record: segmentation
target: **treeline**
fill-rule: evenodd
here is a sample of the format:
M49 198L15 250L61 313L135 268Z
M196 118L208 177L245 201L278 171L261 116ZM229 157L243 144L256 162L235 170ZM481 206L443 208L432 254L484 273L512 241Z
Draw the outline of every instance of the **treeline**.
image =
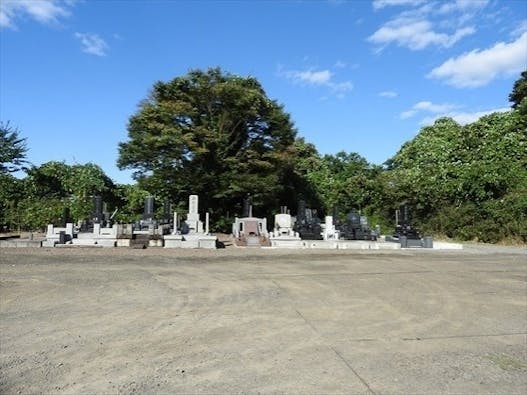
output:
M88 218L92 209L91 196L102 195L110 213L119 208L113 219L120 222L133 222L141 217L145 196L154 195L159 203L168 199L178 211L185 210L188 194L199 194L201 207L210 210L214 231L229 231L233 216L241 214L243 199L251 195L255 215L269 217L283 205L288 205L294 213L299 199L303 199L321 215L332 213L335 206L342 215L355 208L369 216L371 224L380 224L385 231L393 229L393 210L405 202L413 208L413 220L424 232L463 240L527 242L527 72L516 82L509 98L513 104L510 112L490 114L464 127L449 118L438 119L433 125L425 127L382 166L374 165L356 153L340 152L334 155L320 155L314 146L298 137L290 117L277 102L268 99L262 87L254 78L231 75L218 69L197 70L168 82L158 82L129 121L127 141L120 144L118 166L136 170L134 185L117 185L95 164L69 165L59 162L48 162L38 167L25 165L26 143L17 130L4 123L0 129L0 225L5 229L41 230L48 223L60 223L66 219L76 221ZM11 173L22 168L27 172L25 178L17 179Z

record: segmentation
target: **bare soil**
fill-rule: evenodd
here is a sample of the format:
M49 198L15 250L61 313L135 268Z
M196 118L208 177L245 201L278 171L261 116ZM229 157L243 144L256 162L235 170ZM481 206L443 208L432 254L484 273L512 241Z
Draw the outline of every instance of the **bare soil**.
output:
M293 251L253 249L194 250L73 248L37 249L0 249L0 394L95 394L242 393L318 394L325 393L368 394L527 394L527 254L523 248L471 246L462 251Z

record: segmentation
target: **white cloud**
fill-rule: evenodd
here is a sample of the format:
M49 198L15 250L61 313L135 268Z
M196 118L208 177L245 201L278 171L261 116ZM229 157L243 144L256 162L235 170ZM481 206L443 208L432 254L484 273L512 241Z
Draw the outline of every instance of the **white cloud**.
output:
M420 112L426 112L436 114L449 112L460 106L456 106L458 105L447 103L439 104L435 104L429 101L421 101L412 106L412 108L408 110L401 113L400 116L401 119L407 119L414 116Z
M527 32L524 32L519 38L514 41L509 43L499 42L490 48L482 50L476 49L470 52L463 54L456 58L451 58L432 70L427 76L429 78L436 78L442 80L448 84L459 88L484 86L497 77L501 75L509 75L518 73L524 70L527 64Z
M378 9L393 5L406 6L403 10L381 25L368 37L368 41L378 46L374 51L379 54L386 45L393 44L413 50L421 50L431 46L437 46L449 49L463 38L476 32L476 23L469 23L475 16L480 15L482 10L489 4L490 0L417 1L407 0L377 0L373 2L374 9Z
M374 10L378 10L389 6L416 6L423 3L425 1L423 0L374 0L372 4Z
M453 109L457 107L456 105L446 103L444 104L435 104L429 101L423 101L416 103L412 109L426 111L434 113L439 113L452 110Z
M406 111L405 111L400 114L400 118L403 119L407 119L414 116L417 112L416 110L408 110Z
M506 112L510 110L510 108L497 108L483 111L467 112L459 111L460 106L455 104L448 103L436 104L429 101L421 101L412 106L412 108L400 114L400 119L407 119L415 116L421 113L429 113L430 115L424 117L419 123L422 126L431 125L438 119L444 117L448 117L453 119L460 124L463 125L474 122L483 116L496 112Z
M314 70L310 69L301 71L297 70L282 70L281 66L279 66L278 74L297 84L311 86L318 86L330 88L333 92L337 94L337 97L342 98L344 93L353 90L353 85L351 81L346 81L338 82L333 79L334 73L327 69L323 70Z
M106 42L100 37L96 34L88 33L79 33L75 33L75 37L81 41L82 47L82 51L86 53L98 56L105 56L107 51L109 48Z
M340 60L339 60L335 63L334 67L337 68L345 68L347 65L348 64Z
M383 91L378 93L380 97L390 98L394 98L398 96L397 92L391 91Z
M56 0L0 0L0 27L7 28L16 29L15 21L21 18L28 17L44 24L57 23L59 19L70 15L68 7L72 3Z
M406 47L412 50L420 50L432 45L438 45L446 48L450 47L462 38L475 32L474 27L466 27L458 29L452 34L438 33L433 30L432 23L427 20L403 17L400 17L389 21L385 24L369 37L367 41L380 45L386 45L394 42L401 46Z
M335 91L340 92L347 92L352 90L353 88L353 83L350 81L346 81L342 82L337 82L339 83L333 82L329 82L328 85L330 87Z
M300 82L315 85L324 85L328 83L332 77L332 73L328 70L324 70L316 71L306 70L308 71L295 71L291 73L292 78Z
M476 11L485 7L489 2L489 0L455 0L457 1L443 3L439 8L437 12L443 14L454 12L467 12Z
M444 113L430 117L425 117L420 123L421 126L432 125L438 118L445 117L449 117L453 119L461 125L465 125L476 121L483 116L491 114L497 112L506 112L510 111L510 108L507 107L503 108L497 108L489 110L473 112L450 112Z

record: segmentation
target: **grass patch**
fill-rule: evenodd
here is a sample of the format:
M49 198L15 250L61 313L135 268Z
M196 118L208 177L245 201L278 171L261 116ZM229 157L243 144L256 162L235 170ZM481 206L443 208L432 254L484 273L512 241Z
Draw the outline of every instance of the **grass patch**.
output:
M527 370L527 364L517 359L507 355L503 354L499 354L495 355L491 355L487 357L489 359L503 370L509 371L514 370Z

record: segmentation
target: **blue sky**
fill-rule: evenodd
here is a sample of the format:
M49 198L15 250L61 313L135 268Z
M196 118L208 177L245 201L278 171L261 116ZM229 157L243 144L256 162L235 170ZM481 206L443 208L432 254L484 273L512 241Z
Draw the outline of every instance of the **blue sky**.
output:
M167 81L194 68L220 67L234 74L254 76L261 82L268 96L283 104L292 117L300 136L313 143L321 153L357 152L373 163L380 164L395 154L402 144L416 135L420 128L440 116L450 116L462 123L470 122L489 112L507 110L510 105L507 98L515 81L527 66L527 2L512 0L429 1L425 0L323 1L112 1L0 0L0 120L17 127L28 140L28 158L35 166L54 159L70 164L96 162L114 180L121 183L131 182L131 171L119 171L116 166L118 143L127 139L126 122L157 80Z

